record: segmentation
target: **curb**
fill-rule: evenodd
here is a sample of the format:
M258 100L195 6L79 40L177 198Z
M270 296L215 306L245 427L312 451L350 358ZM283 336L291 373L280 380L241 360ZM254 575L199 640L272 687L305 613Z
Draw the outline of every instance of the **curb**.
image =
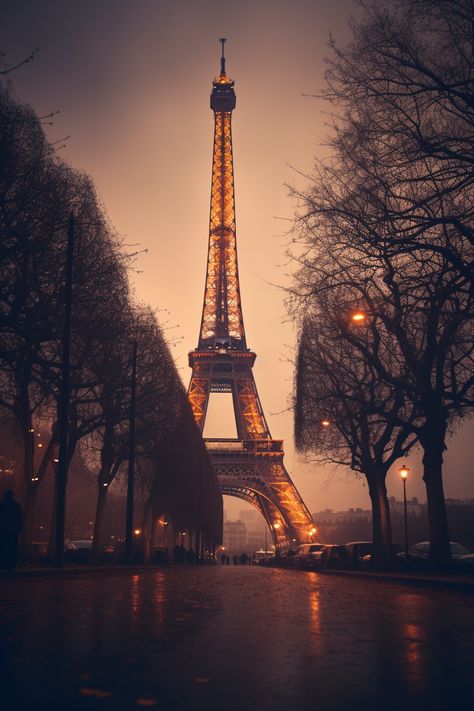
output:
M115 572L130 573L155 572L171 566L135 565L132 566L101 566L65 567L60 569L45 567L46 568L16 569L12 571L0 571L0 580L5 579L12 580L27 577L47 577L57 575L74 575L94 573L104 573Z
M411 586L439 588L440 589L452 589L474 594L474 579L469 579L434 577L423 576L403 575L391 573L383 573L359 571L329 570L322 570L318 571L306 571L328 576L334 576L373 580Z

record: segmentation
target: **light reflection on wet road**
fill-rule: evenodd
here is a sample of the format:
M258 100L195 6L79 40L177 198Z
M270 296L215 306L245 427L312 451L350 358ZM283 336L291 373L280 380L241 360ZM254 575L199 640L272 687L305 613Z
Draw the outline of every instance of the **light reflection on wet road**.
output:
M324 711L328 709L463 709L472 706L474 646L474 600L462 592L412 588L381 582L286 570L221 566L217 567L175 568L135 574L123 572L1 580L0 608L2 699L9 699L2 709L88 709L227 710Z

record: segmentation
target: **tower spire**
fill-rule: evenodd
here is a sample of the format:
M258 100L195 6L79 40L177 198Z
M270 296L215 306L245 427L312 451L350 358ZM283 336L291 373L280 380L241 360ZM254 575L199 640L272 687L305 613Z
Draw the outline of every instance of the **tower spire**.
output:
M221 44L221 76L223 76L226 74L225 67L224 45L227 40L226 38L220 38L219 40Z
M234 83L225 73L224 38L220 38L222 49L221 64L221 74L214 79L210 100L210 106L214 113L214 133L208 259L205 293L201 326L198 345L199 349L217 348L221 347L246 350L246 343L242 312L237 261L236 228L231 118L236 102Z

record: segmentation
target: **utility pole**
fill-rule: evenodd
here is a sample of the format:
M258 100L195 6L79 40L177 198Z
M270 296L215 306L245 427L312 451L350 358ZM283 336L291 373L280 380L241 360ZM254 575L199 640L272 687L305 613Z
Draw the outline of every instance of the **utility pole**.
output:
M131 386L130 412L129 419L129 451L128 466L127 489L126 524L125 536L126 552L126 563L130 566L133 562L133 520L134 498L134 486L135 472L134 468L135 460L135 439L136 417L136 377L137 355L137 341L134 340L132 346L132 363Z
M71 333L72 287L75 229L75 221L72 211L69 218L68 231L67 253L65 277L65 308L63 340L62 375L59 396L58 410L59 420L59 458L56 477L56 493L55 552L55 564L56 568L62 568L64 563L64 536L67 480L68 468L68 432L70 385L70 355Z

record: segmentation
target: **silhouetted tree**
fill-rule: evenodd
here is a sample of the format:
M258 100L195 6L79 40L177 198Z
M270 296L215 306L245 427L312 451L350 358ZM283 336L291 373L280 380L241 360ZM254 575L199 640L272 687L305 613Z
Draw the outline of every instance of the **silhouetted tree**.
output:
M67 228L70 212L75 215L70 396L68 431L68 463L72 460L78 446L89 467L97 472L98 495L94 547L98 551L102 535L102 521L107 489L127 459L130 342L137 339L139 347L139 372L137 384L137 461L151 477L148 495L154 512L166 498L167 512L178 519L186 508L186 520L191 525L199 516L194 507L209 507L213 513L199 524L217 541L222 515L222 501L215 476L201 438L194 425L183 428L183 417L192 418L183 388L157 320L149 309L131 303L126 269L128 261L98 199L91 180L57 159L44 134L40 121L31 109L17 102L11 90L0 85L0 408L15 424L23 445L22 479L25 508L24 548L31 553L37 492L47 473L54 469L58 443L58 400L62 349ZM172 457L182 455L170 448L169 441L175 441L179 430L181 439L177 448L189 448L190 462L175 469ZM186 484L210 495L181 499ZM175 485L179 481L179 496L168 495Z
M361 23L352 23L353 42L343 49L336 47L328 71L328 90L322 94L334 103L337 113L331 144L333 151L332 159L317 163L313 184L305 194L299 193L301 208L297 221L301 243L293 250L300 266L295 291L317 307L322 292L330 290L348 293L348 299L340 298L339 310L359 304L366 309L365 327L344 334L350 344L391 388L402 388L418 414L411 428L424 449L424 476L429 507L431 555L440 566L450 560L449 541L442 480L442 461L448 427L455 427L457 417L469 412L473 402L472 297L472 185L473 105L470 72L473 8L469 1L441 2L403 0L392 9L368 2ZM384 359L388 352L394 354L389 368Z
M328 60L327 87L322 96L332 102L337 112L334 137L330 142L347 165L347 172L342 176L336 165L331 181L343 189L344 199L332 204L332 209L346 222L348 243L356 245L360 239L402 254L423 253L427 259L435 252L472 283L474 259L474 232L473 228L474 82L472 76L472 35L474 8L471 0L402 0L395 2L363 2L364 14L360 22L352 22L352 41L342 49L332 40L333 56ZM353 203L364 205L364 214L354 218ZM329 194L323 208L331 210L331 198Z
M299 338L295 401L295 438L298 449L317 455L319 461L345 465L365 476L372 505L372 528L374 548L373 563L378 567L389 568L392 560L390 513L385 482L389 467L417 441L411 426L417 411L407 399L403 387L388 385L375 368L360 351L355 350L345 337L346 332L352 327L346 316L338 311L340 294L325 292L321 311L307 316ZM385 361L388 367L391 354L386 352Z

